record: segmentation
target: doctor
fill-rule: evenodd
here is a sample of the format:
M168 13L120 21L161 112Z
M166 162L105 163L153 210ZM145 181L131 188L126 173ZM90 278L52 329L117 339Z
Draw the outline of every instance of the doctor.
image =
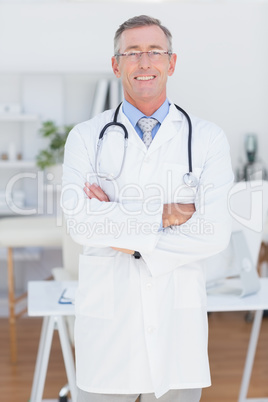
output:
M75 340L78 393L78 402L135 402L139 396L141 402L199 402L202 388L211 385L207 350L207 320L205 278L202 260L221 251L227 246L230 235L230 220L227 208L227 194L233 180L227 140L222 130L214 124L191 116L193 129L192 148L193 172L199 183L194 187L187 187L182 178L188 170L188 125L185 116L167 99L166 90L167 77L173 75L177 57L172 51L171 34L158 20L144 15L130 19L121 25L114 36L115 54L111 61L114 74L121 79L124 91L124 102L120 108L117 120L125 126L128 132L128 145L124 162L124 132L119 126L111 126L106 129L96 162L96 149L100 133L104 126L113 120L115 111L109 110L75 127L71 132L66 142L63 179L62 205L71 236L85 248L79 262L79 283L76 300ZM139 121L144 117L153 119Z

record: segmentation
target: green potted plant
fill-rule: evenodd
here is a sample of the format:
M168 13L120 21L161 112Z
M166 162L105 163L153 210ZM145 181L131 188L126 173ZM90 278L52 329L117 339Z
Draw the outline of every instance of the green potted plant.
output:
M73 127L73 125L67 125L60 127L56 125L54 121L44 121L40 129L40 133L44 139L46 137L49 141L47 148L42 150L37 154L36 158L36 162L37 166L48 173L52 173L56 181L60 181L61 177L61 165L63 160L64 150L64 146L68 135L70 131Z
M53 121L44 121L40 130L40 134L45 138L48 138L50 141L47 148L39 152L36 158L36 162L38 167L42 169L52 166L56 164L62 163L64 151L64 146L68 135L70 131L73 127L73 125L67 125L62 127L58 127Z

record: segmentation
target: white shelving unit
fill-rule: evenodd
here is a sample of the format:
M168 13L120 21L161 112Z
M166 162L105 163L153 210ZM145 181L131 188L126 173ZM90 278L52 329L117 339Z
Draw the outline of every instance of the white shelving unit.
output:
M0 159L0 175L2 179L0 187L0 216L12 215L13 213L8 206L5 200L5 195L7 182L15 175L27 171L27 169L34 171L36 167L35 160L19 159ZM14 131L14 136L12 140L19 148L23 146L27 133L22 125L30 123L38 123L39 119L37 115L25 113L14 113L9 112L0 114L0 138L7 139L4 135L3 127L10 127L9 124L14 124L14 130L18 130L18 133ZM21 207L22 198L26 198L24 188L23 181L19 192L19 204ZM16 197L18 194L15 190L12 194L12 199L14 196L14 201L16 205ZM8 158L8 150L3 149L4 152ZM18 153L21 153L21 149L18 149ZM13 126L11 132L13 133Z

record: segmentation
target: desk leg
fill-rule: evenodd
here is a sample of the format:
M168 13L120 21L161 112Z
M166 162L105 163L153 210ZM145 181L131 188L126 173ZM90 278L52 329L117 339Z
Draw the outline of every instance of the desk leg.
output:
M254 360L258 339L262 320L263 314L263 310L256 311L252 328L250 338L244 370L242 380L239 396L238 402L245 402L247 399L247 395L252 371Z
M49 317L44 317L43 322L41 333L35 369L33 382L30 401L33 402L41 402L43 393L46 375L48 363L51 347L53 335L55 324L55 320L53 316Z
M64 361L66 370L67 377L70 389L72 400L73 401L75 402L77 399L77 394L76 379L74 363L73 356L69 339L68 337L66 325L64 321L64 317L60 316L57 319L58 326L58 330L61 344Z

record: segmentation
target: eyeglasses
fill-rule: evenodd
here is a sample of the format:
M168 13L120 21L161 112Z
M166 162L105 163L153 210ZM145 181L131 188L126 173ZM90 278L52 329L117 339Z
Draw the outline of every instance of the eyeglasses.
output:
M163 57L165 55L172 55L172 52L168 51L158 50L153 50L151 51L131 51L123 53L119 53L114 55L116 57L126 57L126 61L127 60L131 62L136 62L140 60L143 54L147 54L149 58L153 61L160 61Z

